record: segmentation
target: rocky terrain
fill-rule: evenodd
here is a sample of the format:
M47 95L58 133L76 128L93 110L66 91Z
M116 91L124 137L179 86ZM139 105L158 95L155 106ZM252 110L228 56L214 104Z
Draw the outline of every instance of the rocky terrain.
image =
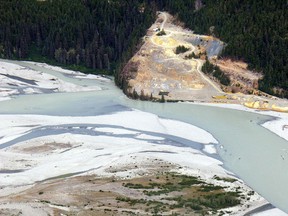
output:
M167 99L174 100L174 99L193 100L208 100L214 95L221 94L222 92L219 86L208 78L200 71L205 58L203 53L207 52L211 56L218 53L222 48L223 44L221 41L205 36L195 35L190 31L176 25L172 24L173 17L166 13L160 13L157 21L148 31L148 35L144 38L145 42L137 54L129 62L124 69L124 74L127 74L128 83L127 90L127 94L135 92L139 95L144 95L148 97L160 98L159 93L164 92L168 93ZM177 49L182 45L186 50L177 53ZM191 55L198 55L200 58L191 58Z
M229 59L217 59L225 44L215 37L194 34L193 32L175 24L176 22L172 16L165 12L159 12L157 21L150 28L144 38L144 43L141 48L128 63L125 67L122 73L125 81L124 92L132 98L144 100L191 101L219 103L231 103L242 104L250 108L262 109L263 110L288 111L288 104L287 100L282 100L264 93L258 90L258 82L263 76L259 73L253 71L249 71L246 63L238 61L233 61ZM230 86L222 85L215 77L204 74L201 69L206 60L215 65L217 65L230 80Z
M10 83L14 83L13 87L40 89L49 89L53 86L58 86L62 92L83 92L85 101L88 94L85 90L93 90L98 93L91 98L97 103L79 113L86 113L86 116L73 116L73 112L68 115L47 115L45 109L41 115L36 112L46 107L46 102L39 107L25 99L32 114L7 113L1 115L0 136L0 215L37 215L42 216L59 215L162 215L244 215L252 212L265 212L267 208L274 212L269 215L287 215L278 209L273 207L262 197L251 189L240 179L232 173L225 169L223 162L219 159L216 148L219 143L209 132L190 124L157 116L157 115L133 109L128 109L118 105L111 111L105 102L103 106L99 102L108 87L115 88L109 79L81 74L44 64L20 62L21 67L13 63L2 64L1 70L8 73L2 85L8 89ZM267 122L263 126L287 140L287 130L283 127L287 122L287 114L270 112L269 115L274 116L275 120ZM2 107L7 102L14 104L13 94L3 95ZM17 79L19 73L25 71L31 72L25 81ZM80 94L75 103L85 106L86 102L80 101ZM23 102L17 104L19 110L26 109ZM63 100L69 95L59 93ZM41 97L49 98L50 94L42 94ZM35 93L34 102L40 98ZM67 106L62 108L67 114ZM39 83L31 86L32 81ZM220 149L227 150L221 144ZM51 94L58 96L53 90ZM51 103L54 108L57 103ZM119 96L118 90L115 98ZM26 99L30 95L24 95ZM31 92L22 91L27 94Z

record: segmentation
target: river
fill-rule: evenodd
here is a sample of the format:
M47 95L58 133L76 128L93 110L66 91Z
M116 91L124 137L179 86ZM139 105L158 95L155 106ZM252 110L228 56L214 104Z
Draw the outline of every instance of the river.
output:
M16 63L52 74L66 81L83 85L99 85L106 90L100 91L88 92L27 95L18 96L8 101L4 101L0 102L0 114L33 114L63 116L90 116L106 114L133 108L148 112L153 113L165 118L173 119L189 123L204 129L212 134L219 141L218 152L224 163L225 167L232 171L275 206L287 212L288 208L287 202L288 198L288 187L286 186L288 181L288 154L283 157L283 150L288 149L288 142L261 126L261 123L273 119L273 117L238 110L194 104L184 103L157 103L137 101L131 100L124 96L121 91L112 84L104 84L98 81L75 79L52 70L21 62Z

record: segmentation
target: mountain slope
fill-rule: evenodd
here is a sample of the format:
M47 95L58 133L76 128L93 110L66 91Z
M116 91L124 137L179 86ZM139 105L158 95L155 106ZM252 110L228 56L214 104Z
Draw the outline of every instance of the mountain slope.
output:
M194 30L198 33L215 35L228 44L222 56L244 60L249 63L249 68L264 72L264 78L260 84L260 89L273 94L284 97L288 97L288 12L288 5L286 0L272 1L274 0L251 0L247 1L235 0L228 1L224 0L202 0L204 6L199 10L195 10L195 1L183 0L175 1L170 0L163 2L162 6L172 13L177 14L180 20L184 22L186 26Z
M53 60L64 65L72 65L83 66L94 69L107 69L112 71L115 64L128 58L134 51L140 37L144 35L146 30L154 20L155 15L155 10L153 11L146 0L130 0L126 1L116 0L102 1L96 0L78 0L44 1L26 0L28 1L14 0L8 1L4 0L0 0L0 58L27 59L39 61Z

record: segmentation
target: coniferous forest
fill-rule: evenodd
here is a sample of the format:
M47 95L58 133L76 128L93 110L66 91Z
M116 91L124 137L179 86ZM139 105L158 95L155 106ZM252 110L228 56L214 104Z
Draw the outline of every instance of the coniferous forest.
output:
M155 19L156 10L147 5L149 1L121 0L48 0L44 1L28 0L0 0L0 58L27 59L44 61L46 59L52 60L63 65L76 65L94 69L110 71L112 73L116 63L127 60L135 50L137 44L141 36L145 35L146 30Z
M198 7L195 8L195 0L179 0L175 1L171 0L167 0L162 3L165 8L173 14L177 14L179 19L185 23L187 27L192 29L197 33L212 35L218 37L227 44L222 56L246 61L251 69L262 72L266 76L260 83L260 89L269 93L288 98L288 4L287 0L248 0L244 1L240 0L198 0ZM278 87L279 89L273 88Z
M98 72L102 70L117 77L123 66L135 52L142 36L144 36L147 28L154 22L157 10L166 10L177 16L188 27L197 33L213 35L219 38L227 44L222 56L246 61L251 69L262 72L266 76L260 83L260 89L279 96L288 97L288 5L287 0L228 0L124 0L45 0L0 0L0 58L29 59L36 61L53 61L62 65L73 66L77 69L84 68L90 68Z

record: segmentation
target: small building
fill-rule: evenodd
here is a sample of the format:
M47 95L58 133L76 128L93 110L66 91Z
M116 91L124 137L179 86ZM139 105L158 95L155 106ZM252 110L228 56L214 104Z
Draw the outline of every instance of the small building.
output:
M160 91L158 95L168 96L169 92L164 91Z

